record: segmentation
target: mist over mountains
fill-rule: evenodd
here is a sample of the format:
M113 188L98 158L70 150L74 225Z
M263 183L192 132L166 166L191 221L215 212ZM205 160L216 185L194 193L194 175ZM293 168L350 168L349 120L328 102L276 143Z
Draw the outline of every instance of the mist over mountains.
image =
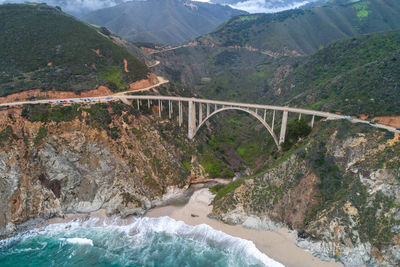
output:
M318 2L324 2L326 1L314 0L211 0L211 2L219 4L228 5L233 8L242 10L246 11L250 13L274 13L286 10L291 9L299 8L311 3Z
M32 0L28 1L20 0L0 0L0 4L9 3L23 3L27 2L46 3L51 6L58 6L62 8L66 12L71 14L76 15L84 14L88 12L103 8L111 7L129 1L127 0Z
M250 13L273 13L295 8L299 8L310 3L319 2L325 2L328 0L198 0L194 2L205 2L231 6L230 7L232 8L246 11ZM114 6L128 2L132 2L132 0L31 0L27 2L46 3L52 6L59 6L66 12L75 15L82 15L97 10ZM28 1L22 0L0 0L0 4L9 3L23 3ZM143 2L147 0L133 0L134 2Z
M118 35L130 41L139 42L148 42L174 45L191 40L197 37L210 32L220 25L228 19L237 15L247 14L247 12L234 9L228 6L199 2L194 2L182 0L150 0L146 1L131 1L113 7L96 10L80 18L88 23L106 27Z

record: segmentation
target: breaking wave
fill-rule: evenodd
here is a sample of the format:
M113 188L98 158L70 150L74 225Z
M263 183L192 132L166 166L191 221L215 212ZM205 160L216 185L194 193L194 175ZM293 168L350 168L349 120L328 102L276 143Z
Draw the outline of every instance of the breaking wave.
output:
M129 221L118 219L102 221L98 218L91 218L85 221L76 221L65 223L55 224L21 233L11 238L0 241L0 266L72 266L76 265L119 266L254 266L283 266L258 250L253 242L239 238L233 237L204 224L195 226L191 226L168 217L150 218L136 218Z

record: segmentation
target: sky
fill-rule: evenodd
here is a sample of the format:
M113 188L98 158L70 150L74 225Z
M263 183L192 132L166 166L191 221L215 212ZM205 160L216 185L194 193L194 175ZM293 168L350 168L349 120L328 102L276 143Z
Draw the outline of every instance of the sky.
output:
M310 2L313 2L317 0L242 0L194 0L201 2L212 2L229 5L232 8L244 10L250 13L273 13L281 11L300 7ZM61 6L64 11L74 14L80 14L103 8L110 7L130 0L30 0L30 2L37 2L41 3L45 2L50 5L55 6ZM22 3L27 0L0 0L0 4L5 3Z

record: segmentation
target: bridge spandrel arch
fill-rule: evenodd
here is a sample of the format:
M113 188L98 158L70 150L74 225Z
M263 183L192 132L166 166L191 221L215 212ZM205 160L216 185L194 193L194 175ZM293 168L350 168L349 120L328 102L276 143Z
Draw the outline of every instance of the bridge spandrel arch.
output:
M280 148L277 136L275 134L272 129L267 122L264 121L262 117L255 113L254 111L243 108L237 107L225 107L214 111L211 113L203 120L201 122L196 129L193 135L194 136L196 135L198 131L206 121L207 121L213 116L223 111L232 110L236 110L245 112L251 115L261 122L263 126L267 129L273 138L276 145L279 150Z

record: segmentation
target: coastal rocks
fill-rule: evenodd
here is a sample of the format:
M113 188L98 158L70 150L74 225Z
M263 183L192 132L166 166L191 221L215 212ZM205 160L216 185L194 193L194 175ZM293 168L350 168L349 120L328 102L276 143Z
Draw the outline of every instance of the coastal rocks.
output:
M244 179L242 183L219 199L215 201L212 216L225 221L239 224L256 225L266 217L274 222L280 223L299 232L298 246L307 250L325 261L334 258L348 266L356 266L364 264L376 266L398 266L400 262L398 249L400 245L400 145L391 134L369 129L361 125L347 124L343 126L343 122L330 121L320 125L316 133L297 147L287 152L275 163L263 173ZM340 131L344 129L348 132Z
M283 223L278 223L271 220L266 216L261 217L261 218L254 215L250 215L245 218L242 224L245 228L253 229L257 230L274 231L275 231L285 226Z
M228 212L219 217L225 223L234 225L241 224L243 227L251 229L258 230L274 231L284 227L284 223L278 223L273 221L267 216L259 217L255 215L248 214L244 211L243 207L240 206L235 209ZM210 217L216 217L211 215Z
M331 258L335 258L341 262L346 266L359 266L369 262L371 259L370 252L371 254L371 245L368 243L364 244L360 244L356 247L352 248L346 247L338 247L335 243L331 242L317 241L309 239L305 239L299 238L296 243L296 245L310 252L315 256L323 260L330 261Z
M85 108L102 109L101 104L83 108L82 116L69 121L49 122L32 122L20 116L21 112L5 111L0 122L1 127L13 126L13 134L6 146L0 146L0 198L0 236L8 235L18 229L15 225L20 225L35 218L50 218L56 216L62 216L66 213L89 213L103 208L109 216L115 214L123 217L131 215L143 215L149 208L168 200L162 199L163 193L170 193L171 198L184 191L190 180L190 174L182 163L187 148L185 132L176 131L171 121L167 126L150 116L135 116L132 110L122 104L114 103L113 108L117 111L112 111L110 106L106 107L102 116L110 116L110 124L105 126L115 130L119 135L112 136L95 122ZM191 168L199 165L195 157L189 164ZM121 110L129 110L130 113L122 113Z

